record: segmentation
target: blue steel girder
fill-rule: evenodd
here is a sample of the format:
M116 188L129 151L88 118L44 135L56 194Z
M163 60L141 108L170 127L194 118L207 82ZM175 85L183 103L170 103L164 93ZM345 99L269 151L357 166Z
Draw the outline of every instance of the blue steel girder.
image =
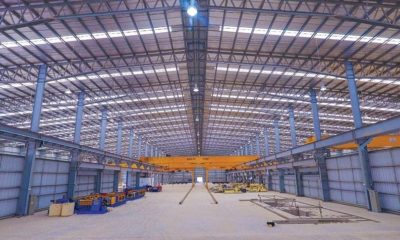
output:
M201 155L203 147L203 130L204 114L205 90L207 55L207 49L208 29L209 19L208 0L200 0L195 2L198 12L197 16L191 17L185 12L191 2L180 0L182 21L183 22L185 49L186 47L187 68L189 76L189 82L191 98L191 104L193 116L193 125L196 141L197 153ZM199 91L193 91L196 87Z
M287 157L291 157L294 155L304 153L309 153L317 150L318 149L327 148L338 145L351 142L357 141L360 139L364 139L377 136L395 132L400 130L400 115L395 117L366 126L356 129L352 130L321 140L311 143L303 145L284 151L277 153L272 154L269 156L261 158L264 161L272 161L283 158ZM254 162L250 162L245 165L252 165Z

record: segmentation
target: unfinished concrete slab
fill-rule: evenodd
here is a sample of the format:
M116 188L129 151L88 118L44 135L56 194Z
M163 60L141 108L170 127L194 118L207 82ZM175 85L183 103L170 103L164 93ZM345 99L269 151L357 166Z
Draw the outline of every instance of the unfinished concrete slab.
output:
M278 224L274 227L267 227L266 222L277 219L276 215L252 203L238 200L257 198L257 193L231 194L213 194L220 204L215 204L203 185L196 185L183 204L179 205L178 203L190 188L190 184L181 184L177 185L165 185L162 193L147 193L145 198L135 201L129 202L125 205L112 209L109 213L102 215L76 215L69 217L48 217L44 211L28 217L4 219L0 221L0 239L141 239L265 239L336 239L400 239L400 216L386 213L373 213L361 208L333 203L322 203L322 206L373 220L353 223L307 224ZM293 195L269 192L261 194L273 196L293 197ZM306 198L296 198L303 202L318 204L318 200Z

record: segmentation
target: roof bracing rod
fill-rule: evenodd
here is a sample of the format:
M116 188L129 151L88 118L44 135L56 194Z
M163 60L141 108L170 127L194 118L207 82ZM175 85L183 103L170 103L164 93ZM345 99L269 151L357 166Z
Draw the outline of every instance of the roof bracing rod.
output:
M125 0L87 0L85 1L62 1L51 3L29 3L9 5L0 9L0 32L38 25L54 21L74 19L79 19L92 17L113 16L124 14L138 14L152 12L159 12L164 11L179 10L178 0L159 0L155 1L141 0L136 1L135 4L124 4ZM91 9L96 9L96 12L95 12ZM75 12L71 12L72 8Z
M378 3L381 1L374 1L375 4L365 1L354 2L346 1L312 1L308 0L299 2L300 1L282 1L282 4L276 4L276 2L272 0L267 0L268 3L262 4L263 8L260 8L260 2L253 0L228 0L224 1L214 0L210 0L210 10L222 10L232 12L251 12L265 14L275 14L302 17L337 18L337 19L376 26L395 29L400 29L399 21L400 17L399 12L400 4L397 0L391 4ZM319 4L318 8L314 10L315 4ZM385 18L380 19L381 15Z
M189 5L189 1L180 0L182 20L183 24L185 46L190 89L193 118L193 123L196 141L197 152L199 156L202 152L203 126L203 119L205 95L205 84L206 68L207 54L208 24L209 19L208 6L208 0L200 0L195 2L198 13L196 16L190 17L186 12Z

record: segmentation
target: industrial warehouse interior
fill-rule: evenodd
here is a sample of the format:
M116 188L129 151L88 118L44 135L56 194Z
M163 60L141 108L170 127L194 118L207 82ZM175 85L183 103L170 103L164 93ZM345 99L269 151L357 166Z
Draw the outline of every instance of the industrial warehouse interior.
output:
M197 239L297 239L351 240L372 239L399 240L400 233L400 0L71 0L0 0L0 239L64 239L149 239L162 240Z

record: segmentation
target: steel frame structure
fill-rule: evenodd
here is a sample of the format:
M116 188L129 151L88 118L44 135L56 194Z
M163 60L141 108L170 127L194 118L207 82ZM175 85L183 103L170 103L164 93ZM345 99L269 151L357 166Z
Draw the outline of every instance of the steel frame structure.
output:
M399 3L395 1L322 1L260 0L240 1L227 0L197 1L200 13L195 19L187 16L185 2L176 0L136 1L111 0L88 0L83 1L34 1L2 2L0 8L0 100L0 123L28 130L39 66L44 63L48 66L39 133L72 142L75 123L75 111L79 93L84 90L86 95L83 117L81 145L96 148L98 144L100 111L105 105L109 110L105 151L114 152L118 141L117 121L121 119L122 128L121 153L127 156L129 151L134 159L138 157L138 135L142 137L141 151L147 143L167 155L220 155L235 154L246 144L256 145L256 139L265 130L272 137L274 119L280 118L281 149L285 151L292 147L293 137L289 122L288 107L293 106L297 145L301 145L305 138L314 134L308 93L311 86L317 91L322 134L332 136L354 129L349 92L347 88L345 61L353 62L364 125L399 116L399 76ZM133 149L129 147L129 131L134 130ZM260 152L266 152L265 144L260 144ZM269 145L274 146L274 138L269 136ZM192 92L196 83L199 88L199 93ZM268 152L275 153L271 146Z

